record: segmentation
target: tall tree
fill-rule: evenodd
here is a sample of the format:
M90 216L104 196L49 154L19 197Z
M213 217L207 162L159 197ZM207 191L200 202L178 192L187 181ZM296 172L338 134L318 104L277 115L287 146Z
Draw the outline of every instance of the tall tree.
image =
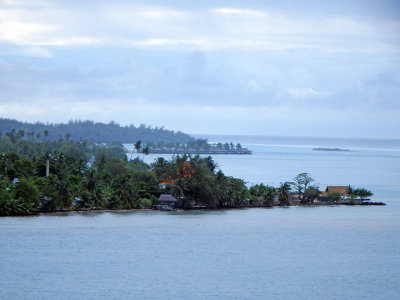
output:
M139 139L134 145L134 149L135 149L137 153L139 153L142 147L142 143Z
M299 195L299 198L302 203L305 203L306 201L304 194L307 189L314 180L314 179L310 177L308 173L300 173L295 177L291 183L295 188Z
M150 149L149 145L147 145L143 147L142 152L144 156L146 156L150 153Z
M134 148L136 151L136 153L139 153L142 147L142 142L139 140L134 143ZM133 153L134 153L132 150L132 153L130 157L130 159L132 159Z
M128 208L136 208L138 207L137 198L137 194L135 190L134 189L133 190L131 177L127 174L123 174L123 175L116 177L112 182L112 186L119 201L123 207Z
M291 187L289 182L283 182L285 183L281 183L279 188L278 191L278 195L279 205L282 206L290 206L290 202L289 195Z
M315 200L319 198L320 192L319 188L316 186L308 186L304 193L304 199L306 203L314 203Z

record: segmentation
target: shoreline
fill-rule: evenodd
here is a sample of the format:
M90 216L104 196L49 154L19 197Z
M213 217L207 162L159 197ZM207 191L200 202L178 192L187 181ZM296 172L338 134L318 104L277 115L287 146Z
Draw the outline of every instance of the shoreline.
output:
M32 214L9 216L0 216L1 217L14 217L33 216L48 215L59 214L82 213L100 213L113 212L117 213L140 212L163 211L163 212L190 211L198 210L207 211L233 210L253 208L258 208L271 209L275 207L285 208L296 207L309 207L330 206L328 207L337 206L386 206L387 204L383 202L372 202L370 203L360 203L356 204L344 203L320 203L308 204L294 203L289 206L282 206L278 205L268 206L250 206L250 205L238 207L233 207L211 208L203 207L181 208L174 209L170 211L166 211L152 208L136 209L89 209L85 210L73 209L66 209L53 211L32 213Z

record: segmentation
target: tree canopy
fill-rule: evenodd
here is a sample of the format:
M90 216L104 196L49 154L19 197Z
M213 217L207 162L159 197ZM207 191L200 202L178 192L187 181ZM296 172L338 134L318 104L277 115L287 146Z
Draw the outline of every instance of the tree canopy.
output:
M162 142L167 143L174 143L186 144L190 142L195 143L196 139L180 131L167 130L163 127L153 127L142 124L138 126L131 125L127 126L122 126L112 121L108 124L86 120L87 121L76 120L72 120L67 123L28 123L10 119L0 118L0 132L5 135L7 134L12 142L14 142L26 136L30 140L37 140L56 141L61 138L67 140L85 140L103 143L107 143L115 141L120 141L124 143L133 143L139 140L154 143Z

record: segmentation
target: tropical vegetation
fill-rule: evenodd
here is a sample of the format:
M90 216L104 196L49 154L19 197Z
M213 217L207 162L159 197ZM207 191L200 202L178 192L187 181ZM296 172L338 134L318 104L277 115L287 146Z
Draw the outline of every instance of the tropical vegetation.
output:
M21 215L64 210L113 209L132 209L151 208L156 205L160 194L169 194L175 197L183 208L213 208L255 207L290 206L292 191L297 192L301 203L308 204L319 198L320 190L313 184L314 180L306 173L298 174L292 182L283 182L278 188L262 184L258 184L248 187L244 180L225 175L211 156L187 155L177 155L168 160L160 157L150 164L144 162L143 157L149 153L147 146L136 140L134 147L137 155L128 157L123 145L118 142L104 144L85 140L75 141L67 134L56 141L45 140L26 139L23 130L11 130L0 138L0 216ZM373 194L368 190L349 187L349 190L354 197L366 198ZM43 132L43 136L48 136L49 132Z

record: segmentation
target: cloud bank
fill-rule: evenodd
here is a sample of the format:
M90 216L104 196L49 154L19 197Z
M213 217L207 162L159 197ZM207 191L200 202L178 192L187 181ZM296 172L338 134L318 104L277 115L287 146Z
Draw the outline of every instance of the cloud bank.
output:
M85 118L108 122L114 120L122 124L135 123L159 125L194 133L210 133L286 135L392 137L399 138L400 92L400 75L398 69L400 62L400 17L392 8L398 8L395 1L347 1L335 6L308 1L277 4L263 1L251 1L237 6L233 1L219 2L205 1L198 5L177 1L150 2L108 1L8 1L0 1L0 116L30 121L66 121L70 119Z

